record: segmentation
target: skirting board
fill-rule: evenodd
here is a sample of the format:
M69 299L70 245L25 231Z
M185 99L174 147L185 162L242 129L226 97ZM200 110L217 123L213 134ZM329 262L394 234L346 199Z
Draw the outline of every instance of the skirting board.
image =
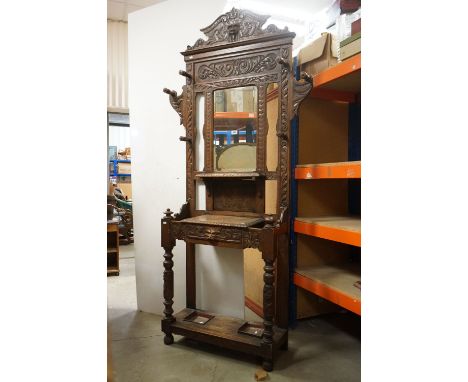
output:
M255 313L257 315L263 318L263 307L259 305L255 302L246 296L245 297L245 306Z

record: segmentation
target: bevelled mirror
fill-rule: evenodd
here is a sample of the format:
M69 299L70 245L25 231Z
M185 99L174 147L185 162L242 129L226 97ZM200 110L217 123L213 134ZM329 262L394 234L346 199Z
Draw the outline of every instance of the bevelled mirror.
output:
M258 90L256 86L241 87L226 89L222 89L214 91L214 121L213 125L214 163L214 170L221 172L236 172L255 171L257 167L256 159L257 147L257 127Z

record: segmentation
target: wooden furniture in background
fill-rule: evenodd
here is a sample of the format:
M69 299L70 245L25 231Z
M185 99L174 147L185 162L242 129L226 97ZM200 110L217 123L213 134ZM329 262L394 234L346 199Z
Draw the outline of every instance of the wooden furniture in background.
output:
M297 162L295 166L295 185L297 192L297 201L293 200L295 210L292 255L296 257L296 267L293 274L292 281L297 288L297 318L304 318L318 314L336 310L338 306L360 315L361 309L360 270L361 225L360 214L360 181L361 177L360 136L360 103L361 55L359 54L320 73L313 78L313 88L308 98L304 102L299 114L299 126L297 136Z
M116 218L107 221L107 275L119 275L120 271L119 266L119 235L118 220Z
M290 120L311 88L310 82L294 80L292 73L292 40L296 34L272 25L261 28L269 17L234 8L201 30L209 39L199 39L183 53L187 68L178 72L187 79L181 94L164 88L187 133L179 139L186 143L186 200L179 213L175 214L168 209L161 223L161 239L164 250L164 318L161 322L165 345L173 344L174 334L259 356L263 359L263 369L270 371L273 367L273 357L279 348L288 349L288 286L289 282L288 253L290 170ZM264 263L263 284L263 323L253 323L200 310L196 308L195 244L202 244L243 249L259 248ZM172 250L178 239L186 241L186 285L187 307L176 314L172 310L174 290ZM206 188L206 209L197 208L197 182L203 182ZM204 170L196 169L197 157L196 143L203 138ZM268 104L268 88L278 88L274 118ZM204 114L198 116L199 98L204 100ZM266 199L275 200L274 207L266 206ZM267 146L267 141L276 141L270 151ZM242 155L234 154L245 151L248 160ZM197 127L202 116L205 122Z

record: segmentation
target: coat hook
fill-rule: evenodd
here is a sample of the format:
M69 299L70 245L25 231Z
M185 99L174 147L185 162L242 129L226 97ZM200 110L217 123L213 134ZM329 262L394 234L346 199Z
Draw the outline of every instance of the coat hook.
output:
M192 79L192 75L183 70L179 70L179 74L189 79Z
M177 92L173 90L167 89L169 88L165 88L164 87L163 92L173 97L177 97Z
M192 143L192 139L188 137L180 136L179 139L180 141L184 141L190 143Z

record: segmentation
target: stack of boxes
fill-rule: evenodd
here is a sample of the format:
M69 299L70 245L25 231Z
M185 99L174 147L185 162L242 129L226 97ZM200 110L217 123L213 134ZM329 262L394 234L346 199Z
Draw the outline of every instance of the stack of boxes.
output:
M303 71L305 71L313 77L328 68L361 52L361 17L360 0L340 0L340 7L341 13L337 18L335 23L331 26L319 37L300 50L298 54L298 63Z

